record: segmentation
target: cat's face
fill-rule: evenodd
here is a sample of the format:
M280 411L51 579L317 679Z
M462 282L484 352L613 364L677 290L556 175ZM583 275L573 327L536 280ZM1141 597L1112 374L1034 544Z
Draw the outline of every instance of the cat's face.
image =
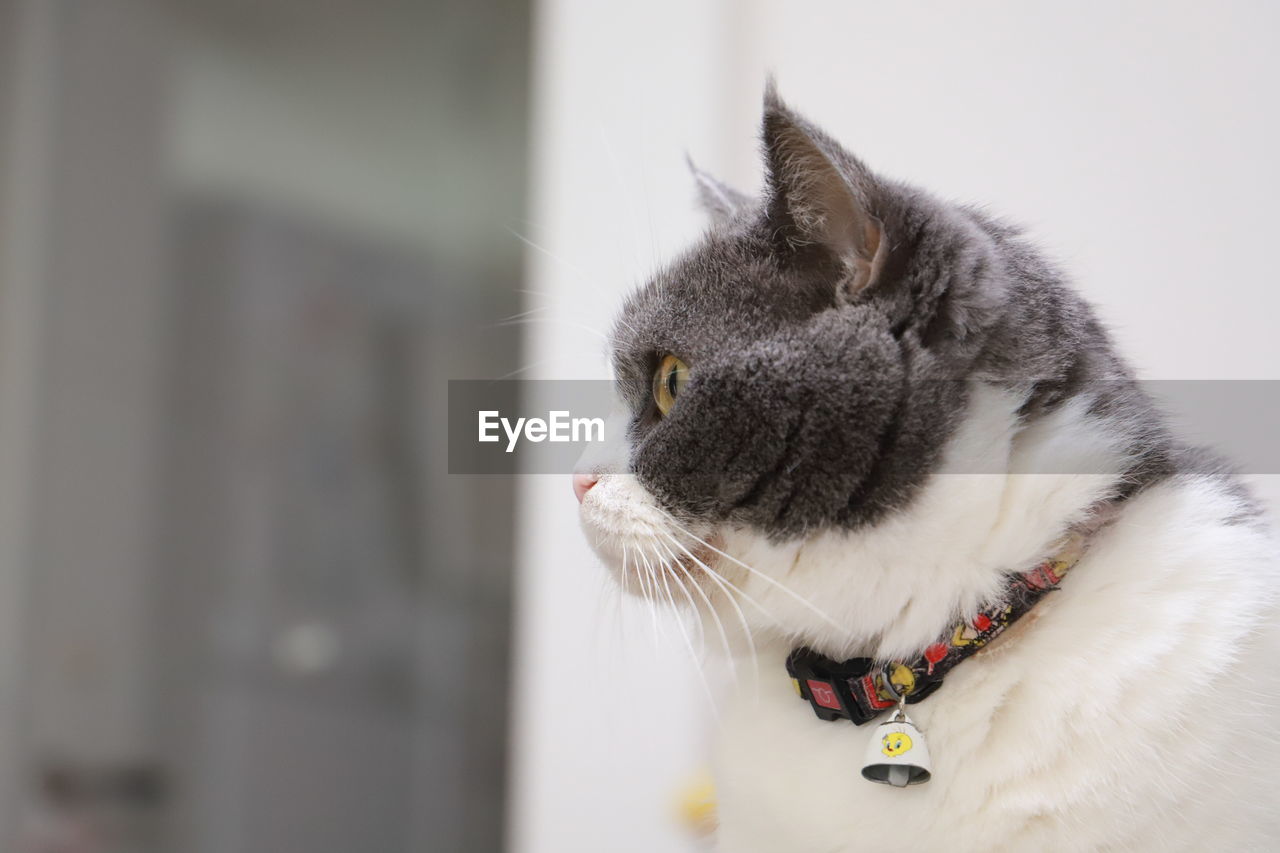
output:
M755 203L697 173L704 199L718 222L700 243L628 299L613 329L615 369L627 442L611 462L594 461L577 481L584 527L596 551L629 583L645 563L670 562L695 577L701 564L734 559L722 550L728 530L744 531L775 542L872 524L910 502L964 413L965 379L971 375L1002 296L991 232L977 219L874 176L861 163L769 94L765 112L766 198Z

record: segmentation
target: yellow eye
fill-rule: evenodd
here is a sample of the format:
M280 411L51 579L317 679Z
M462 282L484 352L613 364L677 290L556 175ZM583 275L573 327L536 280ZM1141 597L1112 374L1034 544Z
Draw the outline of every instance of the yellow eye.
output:
M659 411L662 415L666 415L674 404L676 398L688 380L688 367L678 358L673 355L668 354L662 360L653 377L653 397Z

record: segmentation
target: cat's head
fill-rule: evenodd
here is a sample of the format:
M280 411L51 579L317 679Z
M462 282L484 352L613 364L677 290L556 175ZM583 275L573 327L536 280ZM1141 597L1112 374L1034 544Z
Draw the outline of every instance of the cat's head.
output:
M877 174L778 98L771 85L765 98L762 134L766 177L762 198L751 199L694 170L713 224L700 242L628 298L613 329L614 369L624 409L626 446L612 463L593 462L576 477L584 527L596 551L615 569L642 559L671 559L690 569L714 556L725 530L743 530L776 543L872 525L911 504L965 415L971 380L1039 356L1039 350L1018 352L1006 314L1020 244L1012 231L971 210L949 204Z

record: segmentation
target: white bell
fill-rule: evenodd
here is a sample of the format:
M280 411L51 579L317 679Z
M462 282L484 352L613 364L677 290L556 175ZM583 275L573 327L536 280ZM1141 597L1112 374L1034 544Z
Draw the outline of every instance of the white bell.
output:
M891 719L877 726L867 747L862 773L865 778L871 781L901 787L927 782L931 776L931 761L924 736L900 708Z

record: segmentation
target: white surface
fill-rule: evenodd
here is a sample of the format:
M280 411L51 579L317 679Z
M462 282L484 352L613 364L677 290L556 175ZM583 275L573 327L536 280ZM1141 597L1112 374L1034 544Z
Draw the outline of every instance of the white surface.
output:
M695 237L700 227L680 156L687 147L706 168L753 190L759 183L756 144L759 100L766 68L776 72L783 95L879 170L1018 219L1071 270L1145 376L1155 378L1280 378L1275 265L1269 253L1280 219L1272 200L1280 194L1280 68L1268 44L1280 25L1280 7L1251 3L946 4L792 3L770 0L709 5L657 2L636 11L578 0L549 0L540 9L532 238L564 261L530 250L531 308L546 304L558 322L531 325L527 358L539 376L600 375L599 340L572 322L604 330L620 296L652 265ZM645 612L626 612L622 640L598 594L600 572L580 539L568 478L528 477L520 485L523 503L511 847L520 853L678 850L678 837L658 816L678 769L695 762L706 708L678 640L653 649ZM612 689L611 706L589 711L580 690ZM624 667L625 681L599 675L605 666ZM1257 481L1274 498L1280 477Z
M1280 378L1280 344L1273 333L1277 306L1274 238L1280 218L1273 201L1280 192L1280 64L1275 57L1273 35L1280 30L1280 6L1233 0L1221 3L1088 2L1080 4L947 3L936 0L908 4L820 2L797 6L777 0L753 0L751 47L740 79L747 100L756 98L765 67L776 69L781 93L874 167L949 197L988 205L994 211L1030 226L1033 235L1062 261L1119 335L1127 354L1148 378ZM735 127L736 145L750 156L755 114Z
M537 25L539 58L535 91L534 201L526 237L543 248L529 250L529 309L546 307L529 326L525 377L607 378L603 339L620 296L672 251L691 240L701 227L683 158L685 150L712 160L721 154L716 129L719 57L708 48L725 13L721 4L683 4L665 0L640 6L561 0L542 4ZM526 853L610 850L616 853L681 849L682 837L669 818L673 792L699 762L700 725L707 717L706 700L674 623L663 620L664 639L655 642L651 613L629 601L619 612L616 594L578 530L570 479L567 475L520 477L521 511L513 734L511 848Z

